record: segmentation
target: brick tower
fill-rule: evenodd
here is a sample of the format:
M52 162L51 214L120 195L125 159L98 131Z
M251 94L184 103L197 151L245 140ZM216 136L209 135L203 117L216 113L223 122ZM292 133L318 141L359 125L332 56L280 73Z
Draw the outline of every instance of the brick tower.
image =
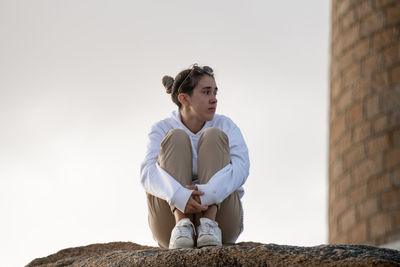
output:
M329 232L329 243L353 243L378 245L399 248L400 240L400 45L400 0L332 0L331 58L330 67L330 114L329 159L329 206L328 210Z

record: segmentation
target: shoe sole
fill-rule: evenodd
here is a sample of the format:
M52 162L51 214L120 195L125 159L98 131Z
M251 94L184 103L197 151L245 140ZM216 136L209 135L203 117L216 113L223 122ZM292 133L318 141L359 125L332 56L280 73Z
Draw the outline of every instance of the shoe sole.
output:
M194 248L194 244L193 240L191 240L184 238L179 238L181 239L177 239L172 247L170 247L170 249L187 248Z
M207 240L201 241L201 240L197 242L197 246L198 248L207 247L221 246L223 245L218 242L219 241L213 240Z

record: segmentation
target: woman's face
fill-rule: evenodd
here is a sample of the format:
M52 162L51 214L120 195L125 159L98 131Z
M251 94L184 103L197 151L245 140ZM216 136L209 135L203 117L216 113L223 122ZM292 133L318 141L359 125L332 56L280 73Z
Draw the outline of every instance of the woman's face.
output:
M214 78L208 75L203 75L200 79L196 87L194 88L192 96L188 96L189 106L188 106L190 113L198 119L202 121L209 121L213 119L216 111L217 103L217 99L216 97L218 88L217 87Z

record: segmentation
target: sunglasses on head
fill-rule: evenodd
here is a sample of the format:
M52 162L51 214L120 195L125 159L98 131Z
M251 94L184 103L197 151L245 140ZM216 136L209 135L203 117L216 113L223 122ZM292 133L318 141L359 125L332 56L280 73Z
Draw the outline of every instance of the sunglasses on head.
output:
M213 76L214 75L213 70L211 67L207 66L200 67L196 64L194 64L189 73L185 78L179 87L177 91L178 91L178 94L181 93L181 87L189 76L195 71L199 73L207 74L211 76Z

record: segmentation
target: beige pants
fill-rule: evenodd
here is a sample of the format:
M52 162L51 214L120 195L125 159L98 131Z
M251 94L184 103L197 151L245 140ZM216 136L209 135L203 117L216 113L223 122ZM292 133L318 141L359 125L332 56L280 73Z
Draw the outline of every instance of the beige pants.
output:
M168 132L162 141L158 161L159 165L173 177L183 186L192 184L192 151L190 138L183 129L175 129ZM225 133L216 128L207 128L200 137L198 145L198 170L199 184L206 184L212 176L221 169L230 163L229 140ZM171 232L175 224L175 219L173 213L174 207L169 205L166 201L149 194L147 194L149 224L154 237L162 248L168 248ZM237 192L235 191L224 200L218 207L216 219L222 232L222 243L231 243L235 241L241 232L243 224L243 217L241 202ZM191 219L197 228L199 224L199 220L202 214L193 214Z

